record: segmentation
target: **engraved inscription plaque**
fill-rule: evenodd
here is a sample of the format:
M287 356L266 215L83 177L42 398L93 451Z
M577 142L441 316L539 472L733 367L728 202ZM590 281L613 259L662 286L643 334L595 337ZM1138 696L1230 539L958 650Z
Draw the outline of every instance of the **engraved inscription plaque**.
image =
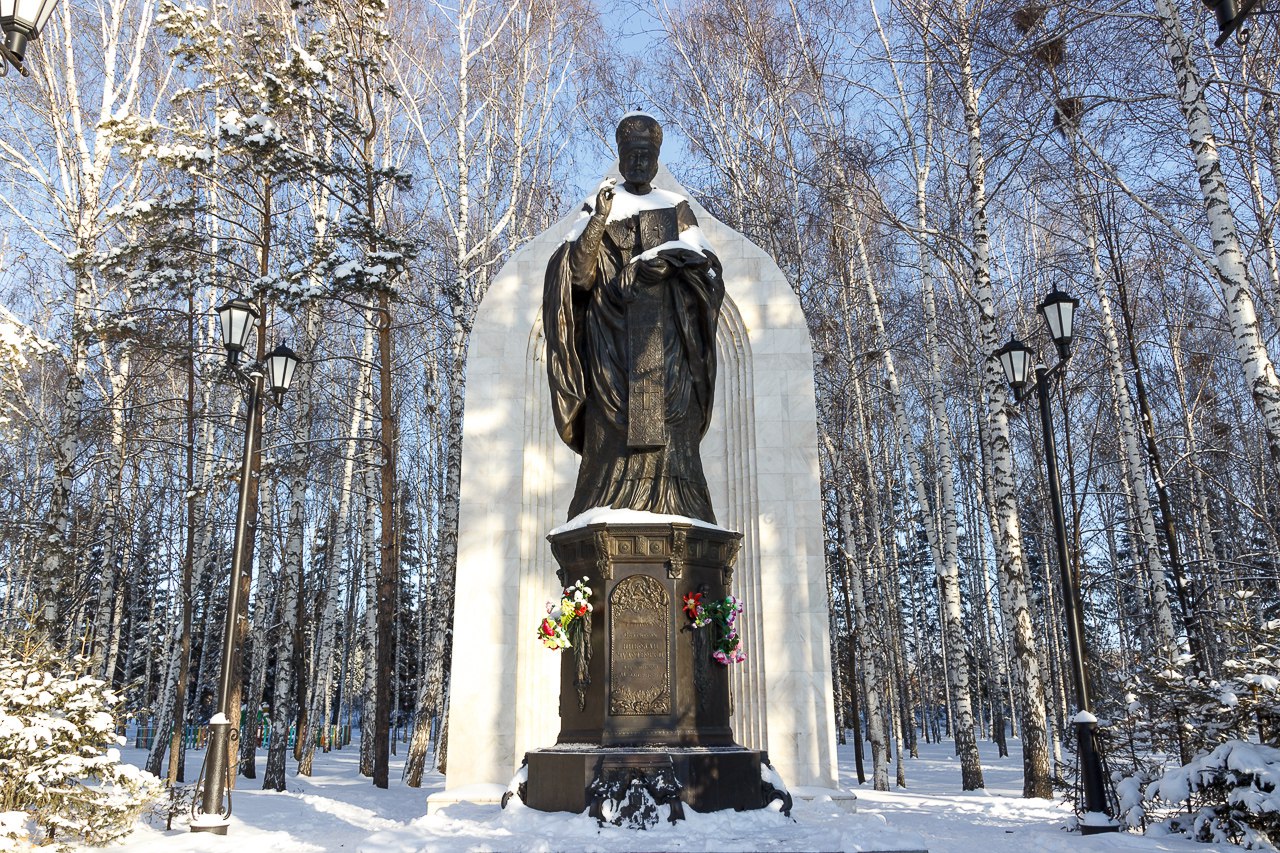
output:
M671 681L670 664L672 637L670 599L662 582L645 575L631 575L617 584L610 595L610 684L609 713L616 716L633 715L667 715L671 713Z

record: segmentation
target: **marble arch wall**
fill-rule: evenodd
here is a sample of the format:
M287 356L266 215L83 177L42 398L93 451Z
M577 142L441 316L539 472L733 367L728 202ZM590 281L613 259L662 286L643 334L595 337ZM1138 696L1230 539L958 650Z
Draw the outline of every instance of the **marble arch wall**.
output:
M836 787L835 740L811 347L800 305L779 269L763 251L694 204L694 211L724 265L726 297L716 344L720 359L714 417L701 451L719 523L745 534L733 586L745 603L747 661L732 672L733 726L738 743L764 749L789 785ZM547 260L559 243L573 213L519 251L500 272L479 310L469 351L449 729L447 793L465 799L464 787L507 782L527 750L552 744L558 732L557 699L559 658L537 643L533 629L558 587L546 532L564 521L576 473L576 456L557 439L551 417L540 318L542 282ZM654 184L688 195L664 169Z

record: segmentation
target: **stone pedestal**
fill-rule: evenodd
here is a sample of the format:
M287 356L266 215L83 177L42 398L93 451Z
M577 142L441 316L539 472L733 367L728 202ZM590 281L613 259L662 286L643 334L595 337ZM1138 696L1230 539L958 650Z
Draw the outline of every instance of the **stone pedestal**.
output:
M562 811L578 813L595 808L596 800L623 792L634 776L640 776L646 784L659 788L673 781L673 796L700 812L763 808L774 796L761 783L762 752L738 746L701 748L660 747L614 748L558 746L527 753L528 775L524 800L529 807L543 811Z
M695 629L682 608L685 594L701 592L709 599L727 596L741 537L738 533L681 522L652 524L595 524L549 536L562 587L585 578L591 590L592 613L588 644L562 652L560 695L561 728L556 747L525 753L528 772L524 801L536 810L580 812L636 780L658 796L670 795L672 779L680 800L700 811L763 808L773 788L761 785L762 752L735 745L730 725L728 668L712 660L712 628Z

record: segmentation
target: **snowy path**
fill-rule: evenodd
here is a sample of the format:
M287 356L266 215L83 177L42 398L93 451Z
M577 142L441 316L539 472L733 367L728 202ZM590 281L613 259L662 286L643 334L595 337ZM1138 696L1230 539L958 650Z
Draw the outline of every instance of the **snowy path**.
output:
M1111 853L1115 851L1210 853L1239 850L1175 839L1147 838L1126 834L1085 837L1063 830L1070 812L1062 802L1021 799L1021 759L1014 741L1011 759L998 759L993 745L982 744L986 791L959 793L959 769L948 744L920 746L921 759L907 760L907 789L881 793L856 784L852 748L841 747L841 780L859 796L859 814L850 816L829 803L797 804L794 823L772 813L694 815L684 823L643 833L615 829L597 830L594 821L580 816L548 815L521 808L502 812L493 807L455 806L425 818L425 797L443 787L443 777L431 773L420 790L409 789L398 782L403 754L393 761L390 790L379 791L356 772L358 753L354 747L315 757L316 774L309 779L290 775L287 793L262 792L259 780L239 780L229 835L221 837L141 827L120 850L136 853L323 853L336 850L360 853L460 853L501 850L517 853L658 851L854 851L925 845L931 853ZM144 753L126 750L127 759L142 762ZM188 761L199 762L203 753L192 752Z
M974 792L959 792L960 771L949 742L942 745L919 745L920 758L906 761L907 788L878 793L866 785L857 787L852 747L840 747L840 779L858 794L860 811L881 813L890 826L923 837L931 853L1097 853L1101 851L1176 851L1180 853L1223 853L1242 849L1234 846L1208 845L1177 838L1151 838L1124 833L1088 836L1064 830L1072 815L1069 806L1061 801L1023 799L1020 745L1010 740L1010 758L999 758L995 744L980 743L986 789Z

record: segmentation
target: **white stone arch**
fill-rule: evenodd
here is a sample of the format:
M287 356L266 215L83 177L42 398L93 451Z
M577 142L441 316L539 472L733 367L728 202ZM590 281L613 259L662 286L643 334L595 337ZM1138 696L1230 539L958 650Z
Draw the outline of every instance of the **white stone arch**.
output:
M715 410L701 453L718 522L745 534L732 588L745 601L747 661L732 672L734 736L741 744L766 750L788 784L827 787L837 784L811 348L799 302L771 258L695 204L693 209L724 266L726 296L716 341L719 361ZM577 458L555 435L547 387L540 313L544 267L576 211L518 251L498 275L478 311L469 351L453 650L447 794L464 798L466 785L507 782L526 751L553 743L558 732L558 656L541 648L534 629L558 583L545 533L564 520L576 475ZM688 195L664 169L654 184Z

